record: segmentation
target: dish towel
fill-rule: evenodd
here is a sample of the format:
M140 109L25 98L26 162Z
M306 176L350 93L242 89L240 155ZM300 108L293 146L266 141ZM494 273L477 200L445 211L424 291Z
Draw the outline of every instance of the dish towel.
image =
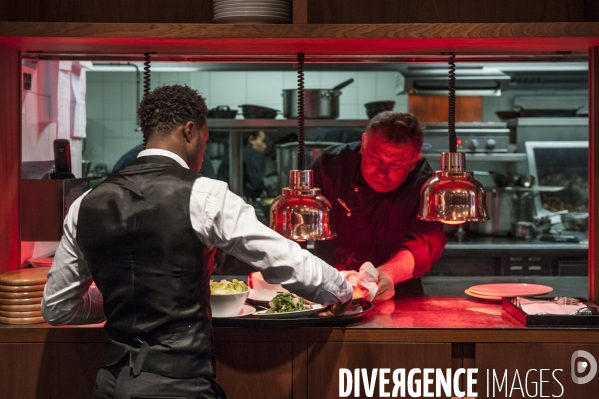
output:
M377 286L379 274L378 270L375 268L371 262L365 262L360 268L359 272L353 271L340 271L355 290L357 287L359 291L362 291L362 298L367 301L372 301L377 293L378 288Z

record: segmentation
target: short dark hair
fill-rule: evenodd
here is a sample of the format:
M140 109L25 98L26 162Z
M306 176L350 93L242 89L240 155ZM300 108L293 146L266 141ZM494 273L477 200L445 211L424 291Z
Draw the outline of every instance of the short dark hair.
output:
M202 127L206 122L206 117L208 110L203 97L195 90L185 85L173 85L171 86L164 86L157 88L147 95L143 97L138 110L139 119L144 138L144 143L151 137L156 134L164 136L168 136L176 127L186 123L192 121Z
M254 139L258 138L261 131L259 130L256 131L244 132L242 136L243 145L249 145L249 140L250 138L254 138Z
M385 111L376 115L369 123L366 129L367 135L374 134L382 134L386 140L396 144L409 143L413 145L417 151L421 150L423 142L423 131L417 118L413 115L409 113Z

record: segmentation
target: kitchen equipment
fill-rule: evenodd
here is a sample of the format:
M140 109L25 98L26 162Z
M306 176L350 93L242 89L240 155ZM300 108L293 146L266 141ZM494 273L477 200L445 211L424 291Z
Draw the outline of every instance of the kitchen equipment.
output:
M67 179L76 177L72 174L71 163L70 142L65 139L56 139L53 143L54 150L55 172L50 175L51 179Z
M245 104L238 106L242 109L242 113L245 119L274 119L280 111L270 108L261 106Z
M371 119L376 115L382 112L387 111L392 111L394 107L396 101L374 101L376 102L371 102L364 104L368 118Z
M512 200L513 190L509 187L504 188L486 188L486 204L487 210L490 220L476 223L470 223L468 227L471 232L484 235L497 236L505 236L511 233L512 229L512 215L513 204Z
M519 117L573 117L577 115L577 112L584 106L579 106L574 108L566 109L526 109L520 106L515 106L514 108L518 113Z
M461 123L455 123L457 139L457 151L462 152L503 153L508 153L509 136L510 132L505 122L477 122L469 123L465 122ZM448 151L448 123L422 123L421 125L424 129L424 140L422 148L422 152L427 153L438 153Z
M587 212L568 212L568 213L561 215L561 219L564 226L566 230L583 231L588 231L588 216L589 216Z
M534 199L537 216L556 216L565 212L588 212L588 141L537 142L530 141L525 143L529 169L530 173L541 186L560 186L564 189L557 192L543 192ZM557 223L558 219L552 222Z
M518 112L519 111L496 111L496 115L500 118L498 119L506 120L516 118L520 116Z
M305 100L304 105L305 118L310 119L335 119L339 117L339 96L342 94L340 90L355 81L351 78L330 89L304 89ZM285 89L282 94L283 96L283 117L290 119L298 118L297 105L298 89Z
M526 109L520 106L515 106L513 111L496 111L496 115L503 120L511 119L521 117L549 117L553 118L558 117L572 117L577 116L578 112L584 106L579 106L574 108L564 109Z
M536 236L538 232L534 222L523 221L520 221L512 223L512 237L517 238L523 238L528 239L532 238Z
M231 119L235 118L238 112L238 110L232 110L227 106L218 106L208 111L207 116L207 118L222 118Z
M290 142L287 143L275 145L277 171L278 183L278 187L279 191L284 188L289 180L289 170L292 170L297 165L298 149L298 142ZM305 165L308 166L321 154L323 149L340 144L336 142L322 142L304 141L305 153Z
M491 171L473 171L474 175L479 175L490 176L497 187L505 187L511 185L512 185L512 180L508 177L507 176L497 172Z

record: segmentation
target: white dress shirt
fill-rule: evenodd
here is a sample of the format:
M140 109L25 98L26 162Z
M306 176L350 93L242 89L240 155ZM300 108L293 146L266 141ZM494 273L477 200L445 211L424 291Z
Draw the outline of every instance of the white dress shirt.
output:
M321 304L331 304L339 301L344 302L350 300L353 294L352 287L337 270L300 247L297 243L286 239L258 221L253 207L245 203L242 198L229 191L226 183L204 177L199 177L193 184L190 200L190 218L192 226L201 242L209 248L217 247L262 271L269 269L264 274L267 281L274 284L279 283L291 291L305 298ZM78 215L81 202L89 190L73 203L64 221L64 233L57 249L44 291L41 310L46 321L52 325L96 323L104 320L102 295L92 283L91 271L76 240ZM165 156L174 159L183 167L188 168L184 160L174 153L159 149L149 149L141 152L138 157L153 155Z

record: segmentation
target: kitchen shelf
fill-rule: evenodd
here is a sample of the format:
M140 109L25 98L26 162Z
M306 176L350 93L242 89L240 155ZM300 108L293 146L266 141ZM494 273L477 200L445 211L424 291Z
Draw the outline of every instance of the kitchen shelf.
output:
M230 119L210 118L206 120L211 131L221 131L266 129L297 128L297 119ZM304 124L307 128L330 127L353 127L362 129L365 128L369 121L368 119L360 120L326 119L306 119Z
M295 54L299 51L316 54L438 54L449 49L459 54L539 54L564 51L587 54L590 47L599 46L599 22L511 23L472 23L340 24L273 24L251 25L162 23L29 22L0 22L0 45L26 52L36 52L89 55L105 53L122 54L142 54L149 51L163 54L204 55L208 54L267 55Z
M466 157L467 161L474 162L480 161L487 162L524 162L528 159L525 153L484 153L486 154L470 153L466 152Z
M548 126L552 127L563 126L588 126L589 122L589 117L520 117L516 118L510 119L506 121L508 127L538 126Z

